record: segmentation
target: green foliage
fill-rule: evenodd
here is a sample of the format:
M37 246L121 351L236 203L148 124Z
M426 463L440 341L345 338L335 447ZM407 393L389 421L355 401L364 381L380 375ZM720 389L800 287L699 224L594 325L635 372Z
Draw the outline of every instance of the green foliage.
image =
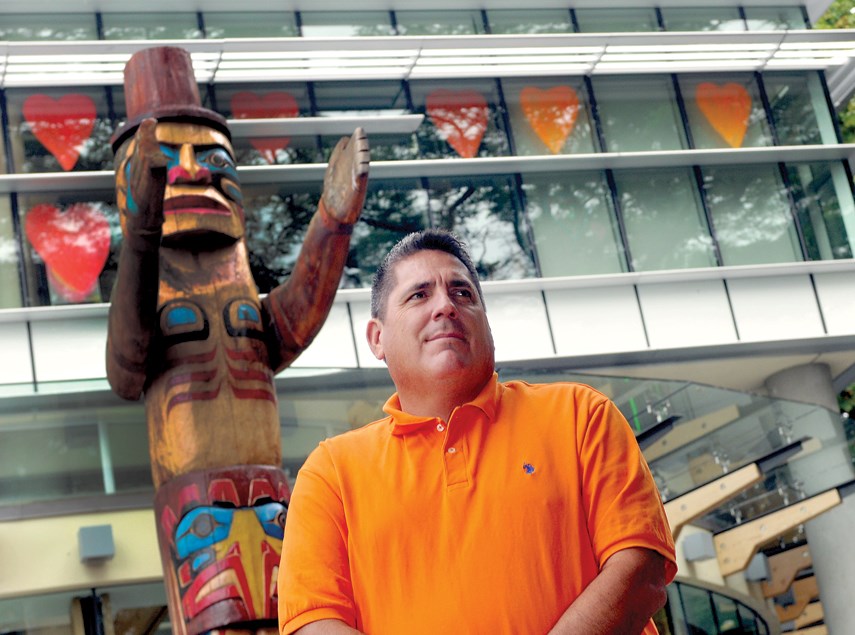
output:
M855 0L834 0L823 15L818 19L814 26L818 29L855 29ZM855 142L855 99L850 99L846 106L838 114L840 128L843 142L848 143Z
M855 99L851 99L842 110L838 114L839 121L842 138L844 143L851 143L855 142Z
M814 26L819 29L846 29L855 28L855 0L834 0L826 11L817 21Z

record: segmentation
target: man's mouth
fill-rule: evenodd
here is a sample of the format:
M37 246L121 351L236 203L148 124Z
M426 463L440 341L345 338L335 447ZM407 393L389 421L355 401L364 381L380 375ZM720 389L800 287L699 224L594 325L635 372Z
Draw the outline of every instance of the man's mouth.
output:
M219 215L230 216L233 211L221 203L209 197L196 195L179 195L166 198L164 201L164 214L190 213Z
M445 339L452 339L463 340L465 339L463 334L458 332L449 332L445 333L441 333L433 335L428 338L428 341L435 341Z

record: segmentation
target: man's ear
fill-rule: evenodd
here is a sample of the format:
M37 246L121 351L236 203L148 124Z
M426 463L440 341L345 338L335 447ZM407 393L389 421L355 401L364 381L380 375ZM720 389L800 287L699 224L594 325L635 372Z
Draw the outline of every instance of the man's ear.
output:
M379 360L385 360L385 356L380 339L382 328L382 322L377 318L371 318L368 323L366 331L366 335L370 349L374 355Z

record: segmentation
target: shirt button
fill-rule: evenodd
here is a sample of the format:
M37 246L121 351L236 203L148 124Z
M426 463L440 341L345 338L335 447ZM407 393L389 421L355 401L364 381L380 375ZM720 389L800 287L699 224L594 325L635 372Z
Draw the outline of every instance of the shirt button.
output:
M445 427L440 423L441 424L437 424L436 429L440 432L444 431Z
M456 452L456 448L452 447L451 447L447 450L449 454L453 454Z

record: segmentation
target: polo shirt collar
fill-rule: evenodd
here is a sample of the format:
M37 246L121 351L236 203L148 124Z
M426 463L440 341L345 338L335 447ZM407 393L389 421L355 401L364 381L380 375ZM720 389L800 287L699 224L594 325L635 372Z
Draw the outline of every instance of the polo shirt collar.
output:
M392 434L400 435L412 432L428 423L436 425L438 417L425 417L412 415L401 410L400 400L397 391L386 401L382 410L392 417ZM477 396L471 401L459 407L474 407L483 411L489 421L493 421L501 395L502 386L498 381L498 376L495 371Z

